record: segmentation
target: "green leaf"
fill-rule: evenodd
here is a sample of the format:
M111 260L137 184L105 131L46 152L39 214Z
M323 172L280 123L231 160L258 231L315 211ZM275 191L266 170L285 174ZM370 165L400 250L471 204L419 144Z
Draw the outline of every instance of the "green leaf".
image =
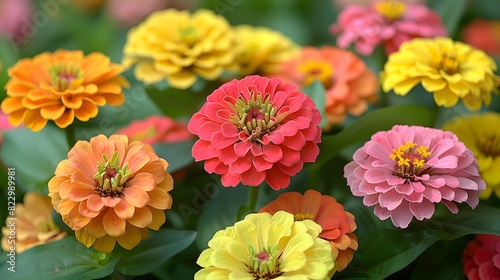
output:
M169 165L167 169L168 173L172 173L194 162L194 159L191 154L191 150L193 146L195 141L189 140L191 141L187 141L175 143L155 144L153 146L158 156L168 161Z
M316 80L311 84L303 88L302 89L302 93L303 92L311 98L320 112L322 119L321 124L320 122L320 127L325 127L328 123L326 118L325 109L326 96L325 89L322 83L321 82Z
M103 256L103 254L98 252L93 249L87 248L72 237L67 237L60 240L34 247L20 254L15 254L15 274L7 269L11 266L8 262L4 262L0 269L0 279L66 279L71 280L82 279L97 279L107 276L111 274L118 258L112 254L105 255L105 259L101 259L95 256Z
M339 154L343 150L355 145L359 147L365 142L369 140L372 135L379 131L389 130L396 124L428 126L432 126L433 117L431 112L427 107L416 105L404 105L378 109L367 113L353 122L336 135L330 136L324 136L320 145L320 153L317 160L317 164L322 165Z
M64 132L60 129L53 126L47 126L42 130L35 133L28 129L18 129L9 131L5 133L1 151L1 158L7 167L11 167L16 169L16 179L19 179L27 191L36 191L40 193L47 193L47 182L53 177L55 169L60 161L67 157L68 146L66 142ZM21 186L21 184L16 185Z
M191 89L183 90L171 88L160 89L151 85L145 89L150 98L154 101L158 108L160 108L164 114L172 118L190 118L201 107L206 97L203 93L195 92Z
M453 37L453 35L457 29L459 23L462 16L466 10L468 2L467 0L441 1L443 0L433 0L428 3L429 7L436 11L440 14L442 20L447 30L450 37Z
M150 236L130 251L126 251L121 255L120 260L115 267L117 271L124 275L135 276L147 274L158 267L170 258L187 248L196 239L196 232L185 230L173 230L161 229L158 231L150 231Z

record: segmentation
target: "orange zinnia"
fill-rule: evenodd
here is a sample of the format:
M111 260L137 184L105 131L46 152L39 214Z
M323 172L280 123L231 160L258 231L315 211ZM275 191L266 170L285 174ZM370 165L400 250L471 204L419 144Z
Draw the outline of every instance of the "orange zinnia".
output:
M57 126L64 128L73 123L75 117L82 121L87 121L98 114L98 106L111 105L121 105L124 101L122 87L129 87L128 81L119 74L124 70L122 66L111 63L109 58L100 53L93 53L85 57L82 51L75 51L59 50L53 53L43 53L36 56L32 59L22 59L8 70L10 78L6 85L7 96L1 104L2 111L9 115L9 122L15 126L19 125L24 121L25 126L34 131L38 131L45 127L48 120L53 120Z
M276 199L259 210L259 212L267 212L272 215L281 210L294 214L295 221L300 221L308 219L312 220L322 227L322 231L319 237L329 241L332 248L332 254L337 264L337 271L343 271L352 260L354 252L358 247L357 236L352 232L357 228L353 214L344 210L344 207L331 196L323 195L316 190L308 189L303 196L297 192L287 192L282 194Z
M129 144L126 135L112 135L109 139L103 135L98 135L89 141L78 141L68 154L68 158L59 163L55 172L55 176L49 182L49 195L52 199L53 208L61 214L64 222L75 231L76 238L87 247L94 246L95 249L105 253L111 252L117 242L124 248L129 250L139 244L142 239L146 238L149 234L148 228L158 230L165 221L166 217L163 210L171 208L172 199L169 193L173 188L173 181L171 175L165 171L168 166L167 161L158 157L151 146L135 141Z

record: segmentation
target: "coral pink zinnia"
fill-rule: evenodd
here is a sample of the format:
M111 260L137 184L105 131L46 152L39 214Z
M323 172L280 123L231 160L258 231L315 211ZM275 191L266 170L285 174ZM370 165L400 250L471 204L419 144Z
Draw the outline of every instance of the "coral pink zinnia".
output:
M129 250L136 246L149 235L149 229L158 230L166 219L164 211L172 206L172 199L169 193L173 188L173 180L171 175L165 171L168 166L167 161L158 157L152 147L137 141L129 143L126 135L112 135L109 139L102 134L87 141L78 141L68 153L68 158L60 162L55 171L55 175L48 183L49 193L54 209L61 214L63 220L75 233L76 238L87 247L93 246L96 250L106 253L111 253L117 241L121 247Z
M442 22L439 14L426 7L425 5L407 5L400 1L375 1L369 6L350 5L341 11L338 17L337 22L330 27L331 34L340 34L337 40L338 47L345 48L354 43L358 53L365 55L370 55L378 45L383 45L386 53L387 54L397 51L400 45L404 42L417 37L430 38L438 36L447 36L447 31Z
M465 274L469 280L496 280L500 279L500 236L480 234L473 240L468 243L462 255L463 269Z
M116 132L119 134L123 134L128 136L130 141L140 141L146 144L152 145L158 143L170 143L184 141L191 139L192 135L187 128L187 124L173 119L167 116L156 115L152 115L143 120L138 120L131 122L129 126L122 128Z
M345 211L343 205L338 202L335 198L327 195L323 195L315 190L309 189L303 195L297 192L287 192L278 196L278 198L261 208L258 212L266 212L272 215L281 210L294 214L295 221L312 220L322 227L322 231L318 236L328 241L332 248L332 254L336 263L336 271L342 271L353 260L354 252L358 247L357 237L353 232L357 227L353 213Z
M354 153L353 160L344 167L344 174L354 196L364 196L363 203L367 206L375 206L374 211L375 215L384 220L390 217L395 227L406 228L414 216L417 220L430 219L436 209L434 203L444 203L452 213L458 213L457 203L466 202L471 208L475 208L479 201L478 196L480 191L485 189L486 185L479 175L477 161L472 152L453 133L437 129L418 126L407 126L397 125L388 131L382 131L374 134L368 142Z
M205 160L205 170L210 173L220 174L223 186L235 186L241 181L244 185L257 186L265 180L275 190L287 187L291 177L301 170L304 162L314 162L319 152L317 144L321 141L320 114L312 100L305 94L296 90L295 86L285 83L278 79L271 79L255 75L246 77L240 80L233 80L222 85L207 97L207 101L199 111L193 115L188 125L188 129L199 137L192 150L192 154L196 161Z

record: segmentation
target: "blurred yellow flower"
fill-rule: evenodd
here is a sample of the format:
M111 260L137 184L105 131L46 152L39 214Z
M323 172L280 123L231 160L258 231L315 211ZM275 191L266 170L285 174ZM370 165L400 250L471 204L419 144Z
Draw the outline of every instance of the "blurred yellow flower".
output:
M499 199L500 197L500 130L497 128L500 127L500 113L490 112L464 117L460 117L456 118L451 121L444 124L442 129L454 132L458 137L474 154L478 161L479 167L479 173L486 183L486 190L481 192L479 198L484 199L488 199L494 192Z
M66 236L66 233L57 227L52 220L52 206L50 197L39 194L35 192L29 192L24 195L23 203L17 203L15 213L16 223L15 230L15 244L9 238L11 230L9 227L9 220L6 221L6 226L2 228L2 237L1 244L4 251L9 252L11 246L15 246L15 252L20 253L30 248L50 242L58 240Z
M392 89L396 94L405 96L415 85L420 84L429 92L434 94L434 100L438 106L453 107L461 99L469 110L475 111L480 109L483 102L487 107L491 102L491 91L498 93L498 87L500 83L500 77L493 72L498 68L495 61L482 51L461 42L454 42L451 38L437 37L432 39L417 38L403 43L398 51L390 55L381 74L383 91L387 92Z
M278 71L280 63L293 58L299 54L300 47L279 32L263 27L254 27L247 25L234 26L235 38L236 42L235 55L236 68L240 76L246 76L252 74L257 74L264 75Z
M127 67L135 66L135 77L147 84L155 83L165 79L171 87L186 89L193 85L196 81L198 76L207 80L216 80L233 62L234 37L230 26L226 19L208 10L200 9L191 14L189 11L180 11L173 9L154 12L143 22L138 26L130 30L124 48L123 64Z
M321 227L312 220L294 221L294 215L280 210L272 216L268 213L248 214L243 221L238 221L235 225L219 231L214 236L208 243L209 247L200 254L197 263L203 268L195 274L195 280L210 279L320 279L328 280L332 277L336 269L329 242L317 237L321 231Z
M128 81L120 75L123 70L122 66L111 63L109 58L101 53L92 53L86 56L80 51L57 50L53 53L44 53L37 55L32 59L26 58L19 61L7 70L10 78L6 85L7 97L1 102L1 108L4 113L9 115L9 121L13 126L18 126L24 121L25 126L36 132L45 127L48 120L53 120L58 127L64 128L72 124L75 118L85 122L97 116L99 106L110 105L116 106L123 104L125 98L121 88L130 86Z

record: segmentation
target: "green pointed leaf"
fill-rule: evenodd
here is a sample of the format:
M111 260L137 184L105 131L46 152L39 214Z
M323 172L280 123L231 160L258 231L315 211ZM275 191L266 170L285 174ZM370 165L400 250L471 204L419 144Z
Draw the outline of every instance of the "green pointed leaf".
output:
M206 97L203 93L191 91L191 89L183 90L172 88L168 88L160 89L151 85L145 89L147 93L161 111L166 115L173 118L189 118L196 112L197 112L203 103Z
M327 125L327 121L325 113L325 109L326 95L325 89L323 85L320 81L314 81L313 83L303 88L302 87L302 92L309 96L313 101L316 105L317 108L320 112L322 119L321 124L320 122L320 127L324 127Z
M443 0L431 0L428 4L430 8L431 8L439 13L443 22L445 26L448 31L449 36L452 37L455 32L462 17L466 9L468 2L467 0L441 1Z
M125 251L121 255L120 260L116 266L116 270L122 274L132 276L144 275L154 270L170 258L187 248L196 239L196 232L185 230L173 230L161 229L158 231L150 231L150 236L130 251Z
M317 164L323 164L339 154L343 150L353 146L359 147L365 142L369 140L372 135L379 131L390 130L394 125L398 124L432 126L433 117L431 112L427 107L416 105L404 105L378 109L367 113L353 122L336 135L328 136L324 136L320 145L320 153L317 160Z
M158 156L166 160L170 164L167 170L170 174L194 162L194 158L191 154L191 150L193 146L195 141L189 140L191 141L177 142L179 143L157 144L153 146Z
M47 126L42 130L35 133L28 129L18 129L9 131L5 133L1 151L1 158L7 167L11 167L16 169L16 177L26 189L23 191L36 191L40 193L47 193L47 182L53 177L55 169L60 161L67 157L68 147L66 142L64 133L62 130L52 126ZM21 184L16 185L21 186Z
M32 248L20 254L15 254L15 274L7 269L11 266L8 262L3 261L0 270L0 279L66 279L71 280L82 279L97 279L102 278L111 274L118 258L112 254L104 255L90 248L87 248L73 237L67 237L60 240ZM97 256L104 257L99 259Z

